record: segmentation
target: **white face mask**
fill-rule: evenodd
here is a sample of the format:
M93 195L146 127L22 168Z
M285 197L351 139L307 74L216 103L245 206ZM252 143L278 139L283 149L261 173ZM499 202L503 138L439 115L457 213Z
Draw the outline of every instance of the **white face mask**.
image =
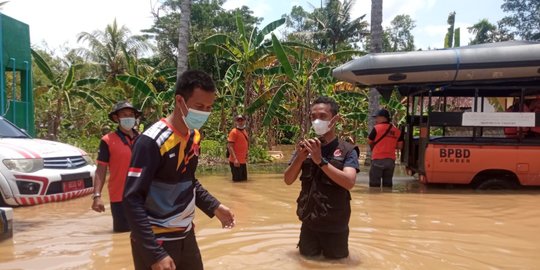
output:
M119 119L120 123L120 125L123 129L128 130L132 129L135 125L136 121L136 119L132 117L128 118L121 118Z
M325 134L329 131L330 131L330 127L329 126L331 121L317 119L313 121L312 122L312 126L314 130L317 135L321 136Z

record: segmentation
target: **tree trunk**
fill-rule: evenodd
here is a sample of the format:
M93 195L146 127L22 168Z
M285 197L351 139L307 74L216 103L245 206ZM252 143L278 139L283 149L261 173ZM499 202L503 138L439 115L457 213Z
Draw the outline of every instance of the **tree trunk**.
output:
M190 29L191 8L192 0L182 0L180 6L181 11L181 15L179 27L178 55L177 66L177 78L183 73L188 70L188 65L189 59L188 52L189 54Z
M53 140L57 140L58 138L59 131L61 122L62 110L63 98L63 94L61 91L58 97L56 103L57 101L56 113L54 121L54 127L52 137Z
M249 74L245 77L244 98L244 109L243 107L244 112L241 113L245 113L245 110L251 105L251 101L253 85L253 77ZM251 132L250 141L250 145L254 145L256 144L255 137L259 135L258 130L259 132L259 124L258 113L254 113L250 118L250 121L248 121L248 128Z
M372 0L371 15L371 53L378 53L382 52L383 41L382 14L383 0ZM379 104L380 94L375 88L371 88L369 94L369 104L368 127L369 132L373 129L375 122L373 117L370 116L374 115L379 108ZM367 166L371 161L371 152L368 146L367 150L365 162Z
M305 137L305 135L309 134L309 130L311 122L309 118L310 113L311 101L311 80L312 79L308 78L306 86L305 105L304 109L302 113L302 117L304 122L304 129L303 127L304 132L303 136Z
M227 121L226 115L225 112L225 107L226 99L224 98L222 98L221 105L220 117L220 121L221 129L224 134L228 134Z

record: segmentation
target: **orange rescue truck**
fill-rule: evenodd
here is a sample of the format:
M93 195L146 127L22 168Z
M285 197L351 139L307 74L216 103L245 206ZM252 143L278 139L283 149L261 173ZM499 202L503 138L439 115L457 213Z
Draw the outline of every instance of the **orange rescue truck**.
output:
M338 79L355 83L362 87L374 87L387 99L395 91L407 98L407 122L402 129L405 135L405 143L401 160L411 175L418 174L421 182L470 185L479 189L505 189L520 186L540 186L540 98L540 59L540 43L515 41L453 48L442 50L393 53L370 54L351 61L335 69L332 74ZM456 101L469 104L461 109Z

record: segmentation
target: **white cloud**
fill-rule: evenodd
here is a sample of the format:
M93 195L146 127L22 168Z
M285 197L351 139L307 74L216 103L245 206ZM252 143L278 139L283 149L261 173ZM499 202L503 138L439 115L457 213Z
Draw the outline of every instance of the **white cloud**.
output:
M224 8L228 10L239 8L243 6L247 6L253 11L253 15L257 17L262 17L266 19L270 19L271 18L266 18L271 11L272 11L272 7L270 5L268 1L258 0L260 1L254 0L227 0L223 6L223 8Z
M416 36L422 35L424 39L420 40L415 40L416 45L418 48L427 49L428 47L432 49L439 49L444 47L444 39L447 32L449 26L445 24L441 25L431 25L419 27L412 32ZM455 29L460 28L460 45L463 46L467 45L473 37L469 32L467 28L473 24L461 22L455 22Z
M228 0L224 3L223 8L224 8L228 10L233 9L239 8L243 6L247 6L250 1L248 0Z
M408 1L400 0L383 0L383 26L388 26L390 22L394 17L398 15L405 14L409 15L414 18L417 13L422 10L432 10L437 2L437 0L406 0ZM371 0L358 0L355 5L352 11L352 16L355 18L367 14L366 20L370 21L371 5Z
M76 42L76 37L78 33L85 31L90 32L96 30L102 30L116 18L117 22L120 26L124 25L130 29L133 34L139 34L140 30L150 28L153 22L151 11L151 7L155 0L136 1L128 0L116 0L112 1L106 0L81 1L65 0L49 0L45 1L35 0L17 0L15 1L9 1L3 8L3 13L29 25L32 44L41 44L44 40L52 48L56 48L64 44L71 47L80 46Z

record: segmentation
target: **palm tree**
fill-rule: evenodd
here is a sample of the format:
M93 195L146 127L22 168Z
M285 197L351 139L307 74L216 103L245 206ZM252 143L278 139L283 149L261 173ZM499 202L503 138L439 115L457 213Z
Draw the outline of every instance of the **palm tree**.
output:
M190 26L191 10L192 0L181 0L180 8L181 10L181 14L179 28L178 52L177 69L177 78L184 72L188 70L189 52L190 30Z
M151 46L146 42L144 37L140 36L132 36L128 28L124 26L119 27L115 19L112 24L107 25L104 31L96 30L91 33L87 32L82 32L78 34L78 42L85 42L89 47L88 49L84 48L79 50L85 57L96 63L101 65L108 82L114 84L116 75L123 74L127 68L127 64L125 56L127 54L137 57L139 54L147 52Z
M383 0L372 0L371 15L371 53L378 53L382 52L383 44L382 10L383 6ZM380 95L376 88L371 88L369 95L369 111L370 115L374 115L379 108L379 103ZM373 117L368 117L368 130L373 129L375 123ZM366 159L366 163L371 163L371 152L368 147Z

